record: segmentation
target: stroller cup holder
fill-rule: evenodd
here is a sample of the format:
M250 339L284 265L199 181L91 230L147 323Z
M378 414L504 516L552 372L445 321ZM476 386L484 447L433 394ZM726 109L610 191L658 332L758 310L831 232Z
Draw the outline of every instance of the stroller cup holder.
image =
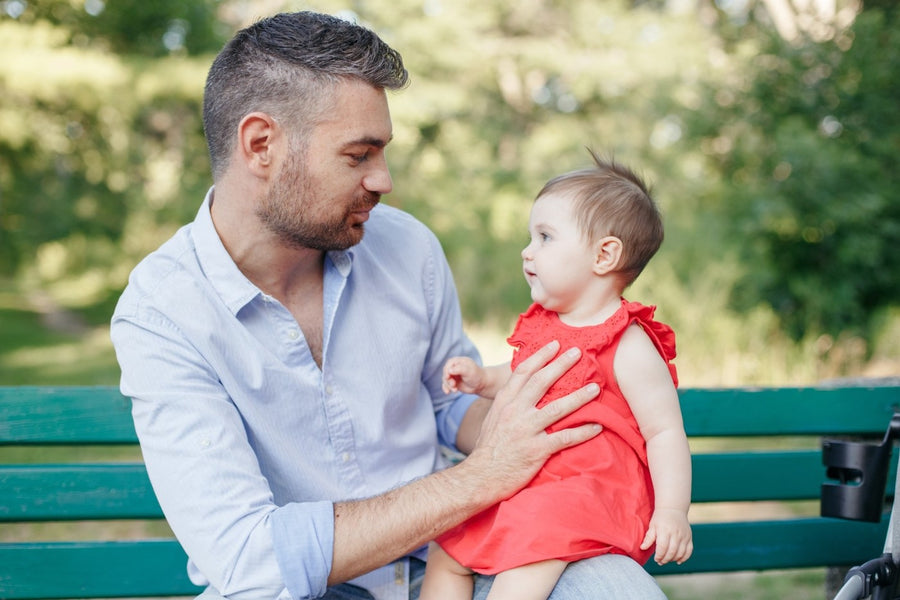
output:
M826 467L826 477L831 480L821 485L821 516L873 522L880 522L883 512L887 477L894 439L900 437L900 413L894 413L883 440L880 444L825 439L822 443L822 461Z

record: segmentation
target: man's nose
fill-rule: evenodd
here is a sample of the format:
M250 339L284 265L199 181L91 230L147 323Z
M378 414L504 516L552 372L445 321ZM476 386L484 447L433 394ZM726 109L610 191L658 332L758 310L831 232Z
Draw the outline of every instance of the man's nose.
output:
M373 165L372 170L363 178L363 185L367 191L382 194L387 194L391 192L393 187L392 178L386 162L382 158L377 165Z

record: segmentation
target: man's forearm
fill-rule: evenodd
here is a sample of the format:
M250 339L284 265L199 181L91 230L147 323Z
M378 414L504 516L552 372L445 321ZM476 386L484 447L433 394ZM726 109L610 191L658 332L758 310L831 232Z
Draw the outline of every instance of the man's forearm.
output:
M333 564L328 584L334 585L375 569L417 549L447 530L500 500L496 495L487 493L491 487L474 464L463 463L420 479L376 497L363 500L335 504L335 523Z
M539 410L534 406L552 384L581 357L577 349L570 350L551 361L559 346L552 342L521 363L505 386L490 405L490 411L476 401L474 413L471 406L464 419L463 447L473 446L467 458L455 466L422 478L373 498L335 504L334 549L329 584L342 582L381 566L417 548L476 513L513 494L529 481L548 457L565 448L579 444L600 433L599 425L587 424L547 434L546 428L598 396L599 386L591 384L559 399ZM477 423L482 431L474 434Z
M484 494L490 487L484 476L477 475L477 460L473 459L373 498L335 504L335 533L333 565L329 581L330 585L351 579L415 550L462 521L502 499ZM491 400L479 397L470 405L461 422L457 433L456 446L462 453L469 454L474 450L485 418L491 406Z

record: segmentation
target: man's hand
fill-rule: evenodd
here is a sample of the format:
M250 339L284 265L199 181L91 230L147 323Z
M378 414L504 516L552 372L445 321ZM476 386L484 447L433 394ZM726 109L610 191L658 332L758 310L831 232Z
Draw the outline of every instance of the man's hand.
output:
M480 431L471 454L460 463L374 497L361 500L334 503L334 555L329 585L349 580L414 550L459 523L518 491L528 482L551 455L560 450L583 442L595 436L600 430L599 425L588 424L547 434L545 428L598 396L599 387L593 384L552 402L539 410L535 406L550 386L578 360L580 353L577 349L567 351L551 362L560 346L554 341L530 357L517 368L486 411L488 400L476 405L480 408L474 416L471 407L464 420L482 421Z
M512 495L528 482L551 455L561 450L584 442L601 432L599 424L588 424L548 434L545 429L593 399L599 394L599 386L592 383L539 409L535 407L548 388L580 358L581 352L576 348L569 349L551 362L559 348L558 342L552 342L518 365L508 382L498 393L486 415L473 451L464 462L482 469L486 487L500 495L498 500Z

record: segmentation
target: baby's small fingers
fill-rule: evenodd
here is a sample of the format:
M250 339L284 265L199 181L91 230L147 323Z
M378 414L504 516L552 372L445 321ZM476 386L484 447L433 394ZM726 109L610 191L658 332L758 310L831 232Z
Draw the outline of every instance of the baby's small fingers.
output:
M654 559L657 564L662 565L670 562L673 558L673 550L667 542L661 540L657 542L657 545Z
M693 544L691 540L689 540L684 544L683 544L677 557L676 558L678 564L682 564L689 559L693 552Z
M650 548L654 544L655 540L655 532L651 527L647 532L640 546L640 550L646 550Z

